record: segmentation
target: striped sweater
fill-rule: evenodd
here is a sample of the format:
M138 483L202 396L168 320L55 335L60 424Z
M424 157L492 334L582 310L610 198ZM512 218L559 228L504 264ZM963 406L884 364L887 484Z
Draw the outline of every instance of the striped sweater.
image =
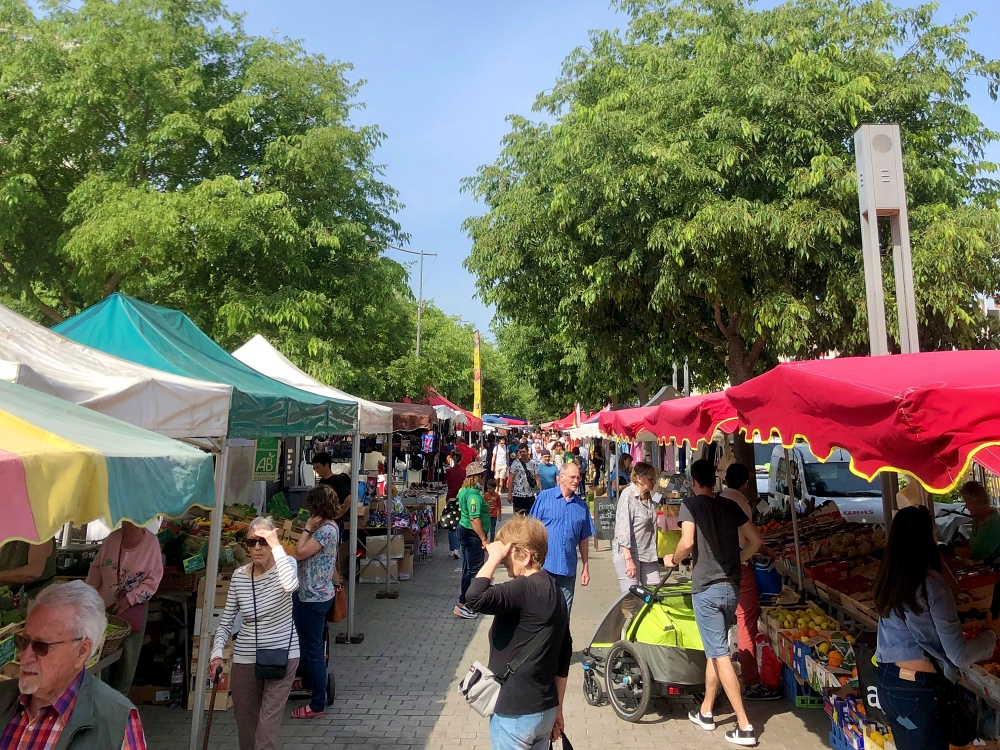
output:
M262 576L251 579L249 573L251 565L243 566L234 572L222 617L214 639L212 658L222 658L225 645L231 635L237 611L242 616L242 626L234 644L233 663L252 664L256 662L256 648L288 648L291 635L290 659L299 657L298 636L293 623L292 593L298 588L297 566L293 558L289 557L281 546L272 549L275 564ZM257 620L254 616L254 589L256 593Z

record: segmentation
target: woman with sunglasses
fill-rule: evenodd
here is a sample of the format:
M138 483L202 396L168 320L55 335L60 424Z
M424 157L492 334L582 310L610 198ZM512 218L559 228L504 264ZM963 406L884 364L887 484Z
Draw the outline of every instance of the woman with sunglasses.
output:
M299 563L299 587L293 598L293 616L301 644L302 686L312 692L310 703L293 711L292 717L298 719L310 719L322 717L325 713L328 666L324 656L323 634L326 628L326 618L336 593L335 582L338 578L336 569L340 531L335 519L340 515L341 509L337 494L330 485L319 485L308 492L302 505L310 514L293 555Z
M299 661L299 642L293 619L292 593L298 588L297 566L293 558L287 555L279 541L274 522L268 517L257 517L249 525L246 543L252 563L237 569L233 574L225 608L215 635L209 673L211 678L222 664L224 648L232 632L237 612L241 615L242 625L234 646L230 682L240 750L272 750L276 748L283 714ZM283 678L265 680L256 678L257 651L266 649L287 652L287 665Z

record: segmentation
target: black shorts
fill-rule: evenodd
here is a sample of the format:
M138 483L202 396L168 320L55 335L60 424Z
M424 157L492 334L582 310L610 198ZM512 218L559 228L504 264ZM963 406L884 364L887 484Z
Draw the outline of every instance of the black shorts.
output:
M535 496L524 496L526 497L512 496L512 505L515 513L524 514L529 514L535 501Z

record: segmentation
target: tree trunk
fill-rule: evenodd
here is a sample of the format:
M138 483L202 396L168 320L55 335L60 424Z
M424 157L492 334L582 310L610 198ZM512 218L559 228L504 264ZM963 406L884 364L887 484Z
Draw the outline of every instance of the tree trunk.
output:
M650 382L641 382L636 384L636 390L639 402L639 406L644 406L649 400L651 396L651 392L652 388Z
M727 368L729 373L730 384L734 386L745 382L753 377L753 369L763 344L759 339L748 353L745 341L738 337L734 336L729 338L729 355L727 359ZM756 483L756 472L754 446L752 442L748 442L742 432L737 431L733 436L733 451L736 462L744 466L749 470L750 478L745 494L752 508L759 500Z

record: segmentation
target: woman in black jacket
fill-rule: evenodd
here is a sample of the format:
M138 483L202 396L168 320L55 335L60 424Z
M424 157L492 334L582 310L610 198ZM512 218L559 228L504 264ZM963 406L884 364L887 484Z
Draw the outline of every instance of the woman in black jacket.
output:
M533 750L547 750L550 739L559 739L563 729L562 709L572 651L568 612L565 599L551 576L542 568L547 552L547 531L541 522L529 516L514 516L497 532L496 540L487 546L487 559L468 589L466 599L470 609L495 616L490 632L489 668L497 675L505 675L509 663L523 658L523 663L506 681L501 689L490 724L491 749L529 748ZM496 585L492 585L492 577L500 563L504 565L512 580Z

